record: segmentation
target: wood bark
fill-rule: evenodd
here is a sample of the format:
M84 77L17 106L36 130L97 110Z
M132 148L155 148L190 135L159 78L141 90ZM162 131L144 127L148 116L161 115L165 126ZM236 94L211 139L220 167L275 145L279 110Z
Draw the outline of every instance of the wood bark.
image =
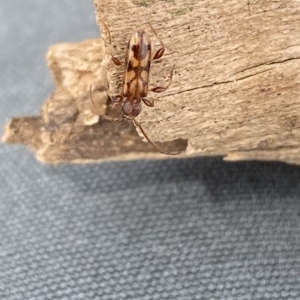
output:
M107 94L119 94L122 86L123 67L117 67L110 61L110 52L123 61L129 37L139 28L146 30L151 37L154 51L158 49L159 43L146 22L151 23L166 46L165 55L159 60L152 63L150 81L151 87L167 84L170 69L175 63L175 70L171 86L165 93L148 96L158 98L153 108L145 107L137 120L142 123L144 129L154 142L162 142L161 146L171 151L185 150L181 156L200 155L222 155L227 160L277 160L300 165L300 120L298 114L300 107L300 4L298 0L287 1L281 0L249 1L191 0L134 0L95 0L97 21L102 31L102 39L90 41L75 45L59 45L50 49L48 58L58 89L43 108L42 116L31 119L14 119L8 127L4 140L8 142L22 142L37 150L39 159L49 162L74 161L84 162L94 160L151 157L165 157L157 153L150 145L142 142L130 121L118 123L101 120L96 124L101 114L119 114L106 110ZM29 136L37 136L35 146L21 134L27 128ZM93 108L88 94L91 84L97 109ZM103 24L108 25L113 45L109 45L108 34ZM27 122L27 127L21 121Z

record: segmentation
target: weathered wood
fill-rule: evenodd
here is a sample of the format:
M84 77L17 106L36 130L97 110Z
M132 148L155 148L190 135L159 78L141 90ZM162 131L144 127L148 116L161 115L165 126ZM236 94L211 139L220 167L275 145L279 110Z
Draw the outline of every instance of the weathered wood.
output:
M70 162L77 163L85 163L105 160L147 158L162 158L162 154L157 154L151 145L142 141L131 122L117 123L101 119L99 115L119 116L121 109L112 111L107 109L108 91L106 75L107 73L105 59L105 46L102 39L97 39L75 44L67 44L57 45L50 48L47 55L48 64L52 72L57 88L56 92L49 97L42 109L41 116L14 118L9 122L2 140L8 143L18 143L26 145L35 152L40 161L50 163ZM174 147L180 150L186 149L186 142L180 140L162 145L169 151ZM94 105L90 98L90 86L92 86Z
M300 2L268 0L264 1L241 1L237 0L223 1L216 0L168 1L132 1L111 1L95 0L98 23L106 22L111 32L113 43L113 54L122 57L126 43L132 33L139 27L148 28L146 22L151 22L166 45L165 55L160 61L152 65L150 82L154 85L167 81L168 72L174 62L176 67L172 85L160 98L153 109L144 109L138 118L153 141L167 141L176 138L188 139L187 154L227 156L226 160L258 159L269 160L278 160L300 164L300 122L298 114L300 107L300 33ZM111 68L108 73L111 89L115 92L120 91L122 69ZM154 36L153 40L158 48L158 43Z
M16 126L22 124L19 119L14 119L9 126L3 141L25 143L36 151L40 160L50 162L85 162L104 159L160 157L150 145L143 143L130 122L117 123L99 120L98 114L112 114L106 108L107 94L119 94L121 90L123 67L115 67L110 59L110 52L122 60L128 39L139 28L145 29L151 36L155 51L160 46L146 22L151 23L166 46L165 56L152 64L150 80L151 86L161 85L167 82L170 69L175 62L176 68L170 89L160 95L153 108L145 107L138 118L150 138L156 142L180 140L163 146L172 151L185 148L185 139L189 142L185 155L222 155L227 160L277 160L300 164L300 122L298 114L300 107L300 36L298 32L300 27L300 1L267 1L212 0L194 1L172 0L159 0L113 1L95 0L97 19L102 31L102 39L71 45L60 45L50 48L48 59L58 90L45 105L40 119L33 118L35 123L41 125L35 130L30 124L22 128ZM93 84L93 95L98 111L92 108L88 90ZM108 44L107 33L101 22L106 23L112 34L112 47ZM34 142L24 139L24 131Z

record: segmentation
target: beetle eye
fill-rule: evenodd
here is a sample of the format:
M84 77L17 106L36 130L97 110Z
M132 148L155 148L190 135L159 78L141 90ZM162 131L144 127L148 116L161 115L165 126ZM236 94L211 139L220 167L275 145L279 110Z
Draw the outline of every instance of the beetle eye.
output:
M133 116L135 117L139 115L140 113L140 106L133 106L132 115Z

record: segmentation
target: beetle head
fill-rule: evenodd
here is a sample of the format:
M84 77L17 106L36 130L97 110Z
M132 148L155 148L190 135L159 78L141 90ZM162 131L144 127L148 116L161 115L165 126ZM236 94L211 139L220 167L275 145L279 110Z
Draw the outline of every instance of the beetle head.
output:
M142 107L141 102L137 103L132 103L128 100L126 100L123 105L123 109L124 115L130 118L134 118L139 115L142 109Z

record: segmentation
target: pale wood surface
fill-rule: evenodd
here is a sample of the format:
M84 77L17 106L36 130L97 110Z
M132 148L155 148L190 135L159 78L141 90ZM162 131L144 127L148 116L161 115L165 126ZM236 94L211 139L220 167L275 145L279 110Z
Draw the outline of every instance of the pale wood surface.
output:
M94 40L72 45L56 45L49 50L48 61L56 82L57 90L44 106L40 119L12 119L3 140L7 142L24 143L36 151L40 160L48 162L86 162L105 159L131 159L145 157L163 157L146 143L142 143L133 126L129 121L119 124L98 119L101 114L118 114L118 112L107 112L107 94L115 95L121 92L123 67L114 66L110 59L110 51L123 61L127 41L138 28L144 28L151 35L154 51L158 49L159 44L146 23L151 23L166 46L165 55L158 61L152 63L150 81L150 87L166 84L172 64L176 65L172 84L165 93L148 95L157 99L154 108L145 107L138 119L152 140L166 142L180 138L182 142L170 143L169 150L185 149L185 140L189 143L184 155L222 155L227 160L245 160L249 159L276 160L300 164L300 123L298 114L300 107L300 0L284 1L267 0L263 1L249 1L230 0L225 2L216 0L192 1L160 0L113 1L95 0L96 14L104 39ZM107 33L101 22L106 23L112 33L112 47L108 44ZM88 95L91 84L97 109L93 109Z
M158 62L153 64L151 71L151 82L153 86L167 81L169 68L175 63L176 69L172 85L160 98L153 109L149 108L144 109L139 118L151 138L155 141L165 141L177 138L188 139L187 154L194 153L201 155L226 155L228 160L250 159L279 160L300 164L300 132L299 128L300 94L300 1L241 1L237 0L223 1L212 0L196 1L134 1L135 5L130 1L107 1L95 0L99 25L103 21L109 26L113 41L113 53L119 57L123 55L129 37L139 27L149 30L146 22L151 22L166 45L166 55ZM116 93L121 87L122 69L109 68L111 90ZM157 40L153 38L157 49L158 45Z

